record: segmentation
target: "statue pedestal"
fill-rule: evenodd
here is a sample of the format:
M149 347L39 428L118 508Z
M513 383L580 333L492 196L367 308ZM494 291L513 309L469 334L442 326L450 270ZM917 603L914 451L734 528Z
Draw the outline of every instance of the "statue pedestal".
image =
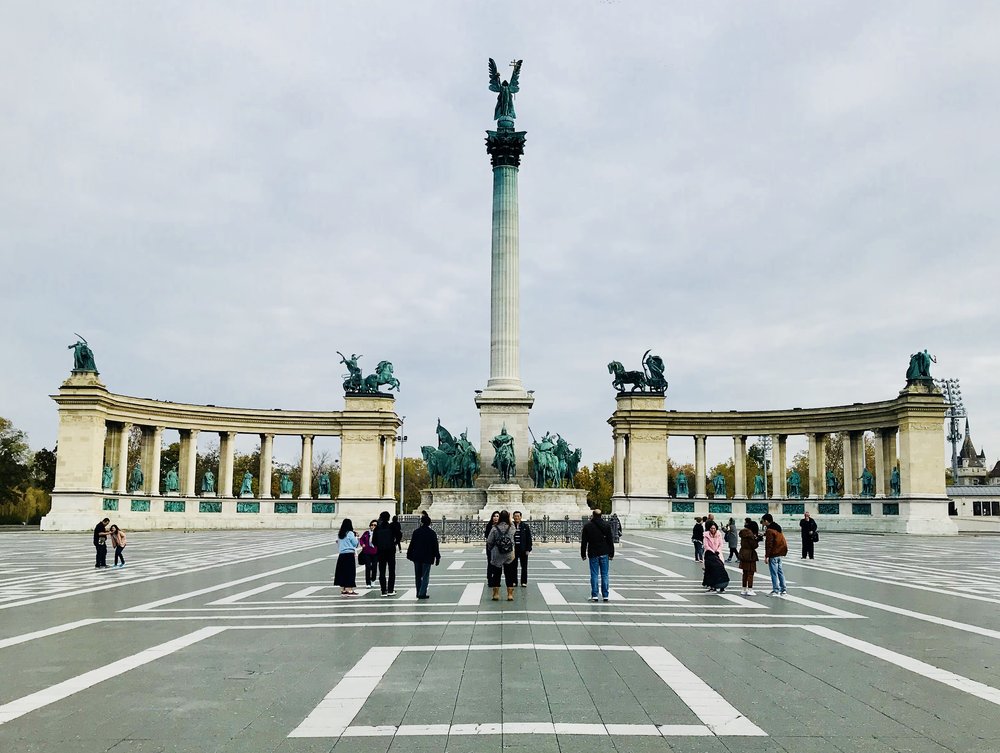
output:
M318 494L316 499L325 500L329 500L331 499L331 495L329 494Z
M165 495L165 496L170 497L175 497L179 496L179 492L171 490L168 490Z
M292 494L288 493L283 493L279 495L279 499L292 499Z
M493 483L487 489L486 495L487 499L486 506L489 510L487 516L494 510L507 510L512 513L516 510L523 510L524 491L517 484L503 483Z
M247 493L249 494L240 494L239 497L241 499L254 499L254 495L251 493Z
M202 492L200 496L204 498L214 498L216 497L216 493L214 492Z
M766 499L765 495L761 494L756 494L752 495L751 499L756 500L761 500Z

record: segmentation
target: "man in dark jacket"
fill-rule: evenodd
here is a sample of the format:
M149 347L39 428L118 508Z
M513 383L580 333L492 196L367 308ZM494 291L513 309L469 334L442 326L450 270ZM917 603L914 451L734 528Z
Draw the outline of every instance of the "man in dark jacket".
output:
M512 521L512 531L515 550L515 562L520 566L520 587L527 587L528 555L532 549L532 540L530 527L522 521L522 515L521 511L514 511Z
M108 525L110 522L110 518L105 518L95 526L93 541L96 551L96 561L95 568L104 569L108 567L106 563L107 549L107 545L106 541L107 537Z
M438 539L436 533L431 527L431 518L424 512L420 520L420 526L412 533L407 552L407 559L414 563L417 598L423 600L429 598L427 591L431 564L440 565L440 553Z
M696 517L695 520L696 521L692 531L692 541L694 545L695 555L695 561L703 561L703 550L704 530L701 517Z
M803 518L799 523L801 531L802 545L802 559L814 559L814 543L818 529L816 521L812 519L810 513L806 511Z
M610 528L602 518L602 513L599 508L595 508L592 513L592 518L583 527L581 533L581 558L589 561L591 585L591 601L598 602L598 573L600 574L601 596L606 603L609 599L609 571L610 561L614 556L614 545L613 536Z
M375 531L371 538L373 543L377 550L377 556L379 580L382 596L388 596L395 595L394 587L395 579L395 559L396 545L394 533L390 524L391 514L387 511L383 511L380 515ZM388 572L388 582L386 577Z

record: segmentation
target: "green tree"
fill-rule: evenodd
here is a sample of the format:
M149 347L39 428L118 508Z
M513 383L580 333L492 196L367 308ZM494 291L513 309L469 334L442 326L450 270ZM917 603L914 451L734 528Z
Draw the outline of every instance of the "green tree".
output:
M429 473L425 461L421 458L405 457L405 472L403 480L404 488L404 503L403 508L405 514L412 514L420 508L420 493L422 489L428 488L430 484ZM398 506L399 498L398 480L400 476L400 462L398 458L395 462L395 469L397 482L396 487L393 491L393 496Z
M589 466L584 466L579 469L574 479L575 487L587 490L587 503L592 508L600 508L605 513L611 513L611 499L614 487L613 482L613 464L610 460L605 462L596 462Z
M31 484L49 493L54 489L57 455L55 450L50 451L44 447L35 453L31 462Z
M0 503L12 503L19 502L22 494L30 479L29 450L26 433L14 427L12 422L7 419L0 417Z

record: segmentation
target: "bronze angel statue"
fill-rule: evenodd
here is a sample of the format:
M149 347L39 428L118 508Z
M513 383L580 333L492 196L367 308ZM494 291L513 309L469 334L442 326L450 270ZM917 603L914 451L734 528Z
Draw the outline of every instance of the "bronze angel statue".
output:
M520 69L523 61L519 60L514 62L510 81L501 81L495 61L490 57L489 62L489 72L490 78L489 89L494 92L499 93L494 115L494 120L499 120L503 118L514 120L516 116L514 105L514 96L519 90L518 82Z

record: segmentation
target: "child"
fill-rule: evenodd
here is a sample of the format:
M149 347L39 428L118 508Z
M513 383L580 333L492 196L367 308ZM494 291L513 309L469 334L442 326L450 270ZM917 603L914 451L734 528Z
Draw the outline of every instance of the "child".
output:
M116 525L112 525L109 532L110 538L115 551L114 568L125 567L125 561L122 552L126 545L126 533ZM119 566L119 559L121 563Z

